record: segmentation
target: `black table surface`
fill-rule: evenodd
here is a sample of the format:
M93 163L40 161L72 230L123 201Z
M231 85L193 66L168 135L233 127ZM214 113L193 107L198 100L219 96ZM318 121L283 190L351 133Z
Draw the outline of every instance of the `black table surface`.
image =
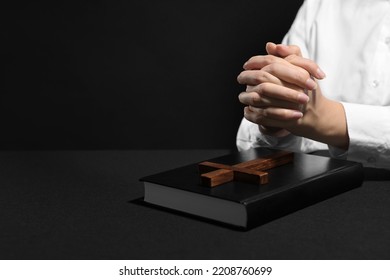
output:
M168 169L226 154L227 150L128 150L124 151L0 151L0 259L198 259L390 259L390 171L366 169L366 179L361 187L298 211L248 231L240 231L211 222L170 211L164 211L137 203L137 199L143 196L143 186L138 178Z

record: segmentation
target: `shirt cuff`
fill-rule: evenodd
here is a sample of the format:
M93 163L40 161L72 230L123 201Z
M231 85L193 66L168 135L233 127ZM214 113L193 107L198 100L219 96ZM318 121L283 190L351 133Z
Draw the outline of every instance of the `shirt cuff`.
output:
M329 153L332 158L341 159L347 159L348 154L348 150L341 149L330 145L328 145Z
M390 165L388 159L390 155L390 149L389 145L390 141L390 119L389 112L390 108L385 106L364 105L362 104L346 103L342 102L345 111L347 122L349 138L348 159L349 160L362 162L365 166L388 168Z

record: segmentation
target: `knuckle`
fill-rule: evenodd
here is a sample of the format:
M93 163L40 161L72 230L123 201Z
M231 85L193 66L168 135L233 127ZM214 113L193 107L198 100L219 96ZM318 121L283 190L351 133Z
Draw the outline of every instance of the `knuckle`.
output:
M259 94L263 94L265 92L266 84L264 83L260 84L259 83L257 91Z
M256 83L260 84L266 82L268 80L266 74L266 72L261 70L257 72L256 75L255 79Z
M289 119L289 118L291 114L288 110L283 110L282 113L282 118L285 120Z
M270 91L270 84L268 83L263 83L259 85L258 89L259 89L258 93L261 95L262 94L264 94Z
M267 65L270 64L274 63L275 59L274 60L274 56L270 55L266 55L265 57L264 55L264 60Z
M248 107L245 107L244 110L244 117L249 120L250 118L250 112Z
M252 56L248 61L248 63L253 63L258 61L261 56L257 55L258 56Z
M263 115L259 114L258 113L255 117L255 122L259 124L261 124L264 118Z
M249 107L245 107L244 110L244 116L247 120L255 123L257 122L257 118L256 114L255 114L251 111Z
M251 105L255 105L260 101L259 98L258 99L255 95L251 95L250 98L249 104Z
M248 85L246 86L246 90L244 91L249 92L254 91L254 86Z
M289 62L289 63L293 63L298 57L296 54L290 54L292 55L287 55L289 56L285 57L285 60Z
M294 53L299 54L301 53L300 47L296 45L291 45L291 47Z
M270 63L267 68L267 72L271 73L272 74L276 73L278 68L278 64L274 62L272 63Z
M301 81L304 85L306 83L307 79L311 78L310 77L309 73L305 70L298 70L300 71L295 71L295 78L297 81Z
M262 109L253 107L249 105L250 106L245 107L244 112L244 117L248 120L254 123L260 124L262 123L264 119L264 115L263 114L264 110Z

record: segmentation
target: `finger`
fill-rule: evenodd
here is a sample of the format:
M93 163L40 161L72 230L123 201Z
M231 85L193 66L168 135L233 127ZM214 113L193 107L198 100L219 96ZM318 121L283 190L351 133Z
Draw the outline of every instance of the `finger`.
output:
M295 45L291 45L277 44L279 45L275 45L275 55L277 55L284 58L290 55L296 55L302 57L301 49L297 46Z
M256 88L256 93L261 97L265 96L267 97L294 103L299 104L307 104L309 100L308 96L302 92L298 91L282 86L269 83L265 83L258 85Z
M290 88L290 89L304 93L308 95L306 91L305 93L303 88L302 90L302 87L286 82L275 77L277 80L277 82L273 81L271 81L267 82L267 81L254 85L247 85L246 88L246 92L250 92L254 91L258 92L258 87L259 89L260 84L266 83L270 83L281 86Z
M267 82L276 84L283 85L283 81L266 71L262 70L245 70L247 71L242 71L237 78L238 83L251 86L255 86L262 83L266 83Z
M259 56L254 56L250 58L247 62L244 63L243 68L246 70L259 70L266 66L270 64L280 62L278 63L283 63L288 64L288 62L282 58L272 55L257 55Z
M269 83L263 83L265 84L261 84L256 87L256 92L262 96L266 96L268 97L286 101L291 102L298 104L306 104L309 102L309 98L305 93L298 91L282 86Z
M317 64L313 61L294 54L293 54L286 57L285 58L287 61L294 65L302 68L309 72L311 75L318 79L322 79L325 78L325 74Z
M301 111L297 110L292 110L290 109L273 107L261 108L250 106L249 105L249 110L256 114L261 115L263 119L267 121L268 122L272 120L275 121L288 121L295 120L299 119L303 117L303 113ZM271 126L270 123L266 124L265 123L262 125Z
M272 42L268 42L265 47L266 49L267 54L281 57L278 53L276 48L277 46L276 44Z
M299 47L294 45L287 45L279 44L277 45L270 42L266 44L266 49L268 54L285 58L289 62L295 65L303 68L309 72L313 76L318 79L323 79L326 75L318 65L313 61L302 57L301 51Z
M272 83L278 85L284 86L297 91L299 91L303 88L296 85L287 82L280 79L268 72L263 70L248 70L241 72L237 78L238 83L242 84L247 85L247 87L246 91L256 91L253 89L259 86L259 84L268 83Z
M248 105L259 108L276 107L297 110L301 110L302 106L303 105L299 104L282 100L268 97L263 95L263 96L256 92L241 92L238 97L240 102L245 105Z
M286 45L280 44L276 45L275 43L269 42L266 45L266 50L268 54L284 58L290 55L295 55L303 57L302 56L301 51L299 47L295 45Z
M273 63L262 68L262 70L266 71L282 80L306 89L311 90L316 89L317 85L308 72L304 69L300 67L291 64L287 65L282 63Z
M244 116L247 120L262 126L273 127L286 128L289 124L297 121L303 116L302 112L298 111L278 108L267 108L265 109L261 108L257 108L250 106L244 107Z

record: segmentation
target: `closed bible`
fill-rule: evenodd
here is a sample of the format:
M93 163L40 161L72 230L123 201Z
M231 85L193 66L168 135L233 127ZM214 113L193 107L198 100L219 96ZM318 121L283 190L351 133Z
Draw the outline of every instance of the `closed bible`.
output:
M206 163L215 169L205 175L200 163L196 163L144 177L140 179L144 184L144 199L146 203L186 213L244 229L249 229L301 209L360 186L363 180L363 168L360 163L303 153L293 153L289 161L278 160L276 164L257 165L256 170L247 176L237 176L243 173L250 162L263 159L271 161L280 155L281 151L263 148L258 148L242 152L238 152L211 159L205 159ZM234 175L214 186L205 185L203 178L215 173L226 173ZM261 176L261 180L256 180L256 176Z

